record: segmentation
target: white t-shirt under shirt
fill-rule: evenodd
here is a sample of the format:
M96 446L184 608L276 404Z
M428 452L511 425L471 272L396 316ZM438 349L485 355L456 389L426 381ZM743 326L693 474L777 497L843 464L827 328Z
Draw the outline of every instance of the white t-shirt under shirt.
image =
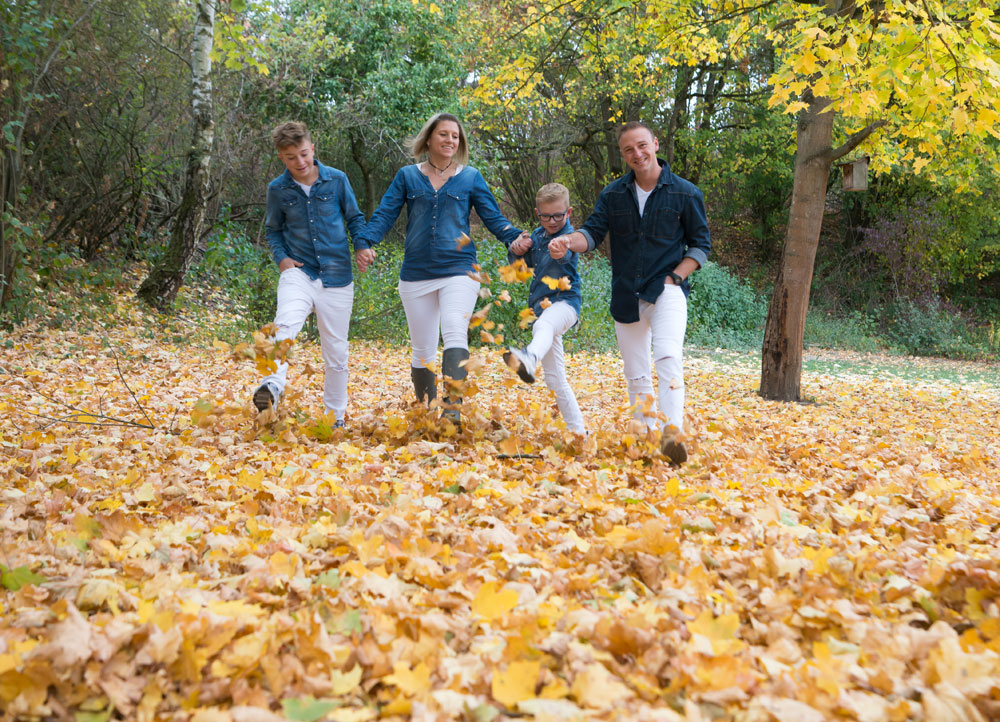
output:
M640 218L643 215L644 207L649 196L655 188L645 192L637 183L634 184L637 196L638 207Z
M306 184L296 181L295 181L298 186L302 189L308 199L310 194L311 184Z

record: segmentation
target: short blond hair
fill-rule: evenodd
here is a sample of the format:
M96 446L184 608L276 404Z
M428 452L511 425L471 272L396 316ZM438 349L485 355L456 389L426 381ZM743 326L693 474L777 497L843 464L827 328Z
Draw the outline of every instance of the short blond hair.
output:
M287 121L276 126L272 131L271 136L275 147L280 150L287 147L298 146L304 142L312 142L308 128L305 123L298 121Z
M621 125L617 130L616 137L619 141L624 134L631 131L639 129L644 129L649 132L651 137L655 138L656 136L652 129L644 122L637 120L632 120Z
M548 183L540 188L536 194L536 204L552 201L564 201L568 207L570 203L570 196L568 188L561 184L557 183Z
M457 124L459 131L459 146L453 160L461 165L467 165L469 156L467 137L462 122L453 114L441 112L434 115L426 122L411 143L411 156L417 161L428 152L428 141L439 123L443 121L451 121Z

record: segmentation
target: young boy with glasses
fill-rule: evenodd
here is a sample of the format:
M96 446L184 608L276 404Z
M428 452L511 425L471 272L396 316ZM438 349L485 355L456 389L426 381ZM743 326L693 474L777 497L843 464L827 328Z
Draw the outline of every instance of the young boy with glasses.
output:
M504 361L525 382L534 383L538 361L543 365L545 385L554 392L559 410L568 428L575 433L585 435L587 431L574 392L566 380L562 335L577 323L582 303L581 280L577 270L577 253L570 251L557 261L550 256L548 247L550 239L573 232L568 188L560 184L550 182L536 193L536 212L541 224L528 238L518 238L510 245L509 260L523 257L527 265L535 270L529 292L529 305L537 316L532 328L532 342L523 349L511 348L503 354Z

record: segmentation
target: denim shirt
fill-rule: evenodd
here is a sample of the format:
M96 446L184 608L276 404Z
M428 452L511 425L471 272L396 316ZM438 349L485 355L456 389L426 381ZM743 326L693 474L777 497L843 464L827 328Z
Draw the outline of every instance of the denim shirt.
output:
M365 229L365 218L358 206L347 176L341 171L314 161L319 170L318 178L311 187L308 198L287 169L267 186L266 235L275 263L279 264L287 257L304 264L301 268L313 281L320 277L324 287L344 287L353 281L351 253L348 244L347 229L357 245L358 235Z
M503 215L479 170L467 166L448 179L437 192L417 165L409 165L399 170L364 231L355 241L357 249L378 244L393 225L405 203L407 214L404 254L400 277L403 281L417 281L467 274L477 262L476 246L471 242L460 249L457 242L461 235L470 233L470 213L473 206L489 231L507 246L521 234Z
M711 249L710 236L702 193L694 184L673 174L665 161L659 160L661 171L655 187L647 199L642 217L639 212L633 171L605 187L598 198L593 211L579 231L586 237L590 251L609 233L612 270L612 284L610 310L613 318L623 324L639 321L639 299L654 304L663 290L666 277L686 256L704 265ZM686 296L689 292L690 284L686 279L681 286Z
M531 233L532 247L524 256L518 256L510 250L507 258L511 262L523 257L528 267L534 268L534 275L530 286L528 304L538 317L542 314L541 301L546 298L553 302L564 301L573 307L579 317L582 304L582 282L577 270L578 255L569 249L563 258L557 260L551 257L548 249L549 243L554 237L571 233L574 229L568 219L563 228L550 236L541 225ZM572 287L568 290L551 289L540 280L546 276L556 280L567 276Z

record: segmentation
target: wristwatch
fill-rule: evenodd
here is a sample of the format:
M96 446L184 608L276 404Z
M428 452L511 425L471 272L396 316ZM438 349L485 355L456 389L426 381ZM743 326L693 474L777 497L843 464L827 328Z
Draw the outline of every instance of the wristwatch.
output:
M679 286L683 283L684 279L673 271L667 273L667 277L668 277L672 280L673 284Z

